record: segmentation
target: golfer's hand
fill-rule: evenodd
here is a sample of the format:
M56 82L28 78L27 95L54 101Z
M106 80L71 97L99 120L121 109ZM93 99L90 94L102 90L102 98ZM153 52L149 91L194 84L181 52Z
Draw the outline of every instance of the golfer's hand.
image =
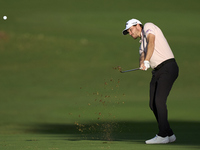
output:
M150 68L150 64L149 61L145 60L140 66L141 71L142 70L146 70L145 71Z

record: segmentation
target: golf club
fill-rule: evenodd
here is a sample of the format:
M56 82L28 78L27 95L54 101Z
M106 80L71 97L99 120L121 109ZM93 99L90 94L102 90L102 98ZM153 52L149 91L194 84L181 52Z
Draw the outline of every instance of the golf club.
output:
M123 73L133 71L140 70L140 68L137 68L128 70L122 71L119 72Z

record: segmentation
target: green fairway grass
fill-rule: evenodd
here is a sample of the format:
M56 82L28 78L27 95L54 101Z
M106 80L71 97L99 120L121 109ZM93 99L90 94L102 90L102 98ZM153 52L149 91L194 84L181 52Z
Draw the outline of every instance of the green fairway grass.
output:
M170 150L182 150L200 149L200 123L199 111L200 100L200 73L199 68L200 64L199 55L200 39L199 35L200 25L200 0L170 0L166 1L160 0L145 1L119 0L70 0L66 1L62 0L36 0L32 1L18 0L9 0L0 2L0 123L0 150L49 150L54 149L80 150L84 149L99 150L105 149L120 150ZM122 31L125 27L125 22L132 18L138 18L142 23L153 22L161 28L173 51L180 69L179 77L175 83L168 99L169 122L177 137L177 141L171 144L163 145L145 145L144 141L153 137L158 131L156 121L149 107L149 84L151 77L151 68L147 71L137 71L121 74L116 67L121 66L123 70L137 68L139 60L139 40L134 40L128 36L123 36ZM6 14L7 20L2 19Z

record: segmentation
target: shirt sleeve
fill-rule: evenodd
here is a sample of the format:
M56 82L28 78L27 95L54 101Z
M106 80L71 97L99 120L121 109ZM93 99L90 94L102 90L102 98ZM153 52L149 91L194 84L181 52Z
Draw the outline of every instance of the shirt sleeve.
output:
M144 31L146 36L147 37L149 33L154 34L155 36L155 32L153 23L146 23L144 27Z

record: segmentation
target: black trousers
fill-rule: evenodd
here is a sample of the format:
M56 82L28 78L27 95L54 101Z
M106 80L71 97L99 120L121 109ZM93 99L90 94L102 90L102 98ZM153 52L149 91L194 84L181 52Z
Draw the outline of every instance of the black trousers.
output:
M167 98L170 92L174 82L177 78L178 77L179 69L175 59L170 59L168 60L167 60L162 63L152 71L152 78L150 84L150 107L154 114L157 120L158 124L159 131L158 135L163 137L170 136L174 134L171 128L170 127L168 120L168 115L167 104Z

